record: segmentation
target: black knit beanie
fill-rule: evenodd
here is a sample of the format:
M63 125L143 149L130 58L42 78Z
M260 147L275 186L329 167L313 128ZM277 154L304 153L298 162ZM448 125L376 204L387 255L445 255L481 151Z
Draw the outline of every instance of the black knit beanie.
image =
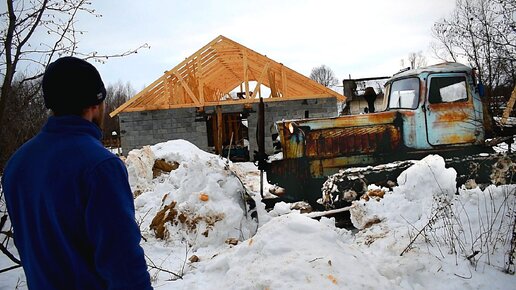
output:
M99 104L106 98L106 91L100 75L96 68L91 64L84 60L73 57L63 57L50 64L45 71L42 82L43 94L46 107L53 110L54 112L65 113L75 112L88 107Z

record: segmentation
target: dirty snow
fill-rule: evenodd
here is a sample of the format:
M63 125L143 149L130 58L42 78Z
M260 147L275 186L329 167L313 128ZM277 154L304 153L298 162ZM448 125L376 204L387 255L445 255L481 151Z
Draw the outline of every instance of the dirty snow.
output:
M310 218L285 203L278 203L270 213L266 212L259 193L259 173L252 163L231 163L219 157L202 151L186 141L174 140L130 152L126 161L133 191L140 191L135 199L136 217L146 241L142 241L155 289L431 289L516 289L516 277L506 273L511 232L511 223L515 218L515 185L459 190L459 195L455 194L455 173L453 169L446 169L441 157L434 155L421 160L401 174L397 186L380 200L358 201L354 203L352 213L355 226L362 229L357 231L336 228L334 219L323 218L319 221ZM158 212L175 201L176 209L199 223L194 231L181 222L165 224L169 236L159 240L149 226ZM180 163L177 169L152 179L152 167L154 159L162 159ZM19 269L0 274L0 289L14 289L19 278L23 281L23 272ZM256 202L259 222L250 217L249 210L242 201L243 183ZM10 265L5 256L0 256L0 268ZM223 217L211 225L208 216ZM232 244L225 242L231 238Z

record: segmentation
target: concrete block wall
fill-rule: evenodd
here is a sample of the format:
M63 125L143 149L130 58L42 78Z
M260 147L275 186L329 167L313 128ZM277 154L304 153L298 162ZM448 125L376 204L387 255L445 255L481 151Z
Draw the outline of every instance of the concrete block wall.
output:
M140 148L146 145L152 145L157 143L175 139L184 139L194 144L204 150L208 150L206 126L205 122L195 122L196 108L189 108L185 109L165 110L123 113L119 115L121 135L121 141L123 153L125 156L131 149Z
M178 109L123 113L119 114L123 154L127 155L130 150L174 139L184 139L194 144L202 150L209 151L206 122L195 122L196 111L195 107L185 109ZM267 155L273 153L272 134L276 132L274 125L275 121L304 118L307 110L310 118L331 117L337 116L337 102L335 98L326 98L322 99L293 100L278 102L265 102L265 147ZM249 149L251 160L253 152L257 150L256 131L258 116L258 104L254 103L252 107L252 112L248 115L249 143ZM222 113L234 113L243 111L243 104L222 106ZM215 107L205 107L205 113L210 114L215 112Z
M295 100L280 102L265 102L265 150L267 154L272 154L274 151L272 141L272 134L277 132L274 125L277 121L293 119L305 118L305 111L308 111L309 118L335 117L338 114L337 109L337 102L335 98L326 98L322 99ZM257 112L248 117L249 127L250 146L249 151L252 154L255 150L257 151L256 133L258 118L258 104L253 104L253 110Z

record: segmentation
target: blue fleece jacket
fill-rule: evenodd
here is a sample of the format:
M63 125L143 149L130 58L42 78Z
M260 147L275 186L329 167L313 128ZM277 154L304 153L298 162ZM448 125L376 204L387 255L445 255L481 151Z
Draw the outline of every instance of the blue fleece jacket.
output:
M105 149L100 142L101 132L96 125L78 116L51 117L39 134L25 144L15 153L6 166L2 180L8 211L14 230L14 239L27 279L29 289L139 289L152 289L142 249L139 244L141 236L134 217L134 205L125 167L120 159Z

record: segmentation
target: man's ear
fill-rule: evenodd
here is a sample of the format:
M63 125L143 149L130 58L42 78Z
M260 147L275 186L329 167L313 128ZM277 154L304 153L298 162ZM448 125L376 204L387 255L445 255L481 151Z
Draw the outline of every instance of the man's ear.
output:
M90 121L91 121L96 111L100 110L99 105L93 105L88 107L87 107L83 109L82 113L82 117Z
M100 110L100 106L102 105L98 104L97 105L93 105L88 107L84 109L84 112L88 112L88 111L92 113L96 113L95 112Z

